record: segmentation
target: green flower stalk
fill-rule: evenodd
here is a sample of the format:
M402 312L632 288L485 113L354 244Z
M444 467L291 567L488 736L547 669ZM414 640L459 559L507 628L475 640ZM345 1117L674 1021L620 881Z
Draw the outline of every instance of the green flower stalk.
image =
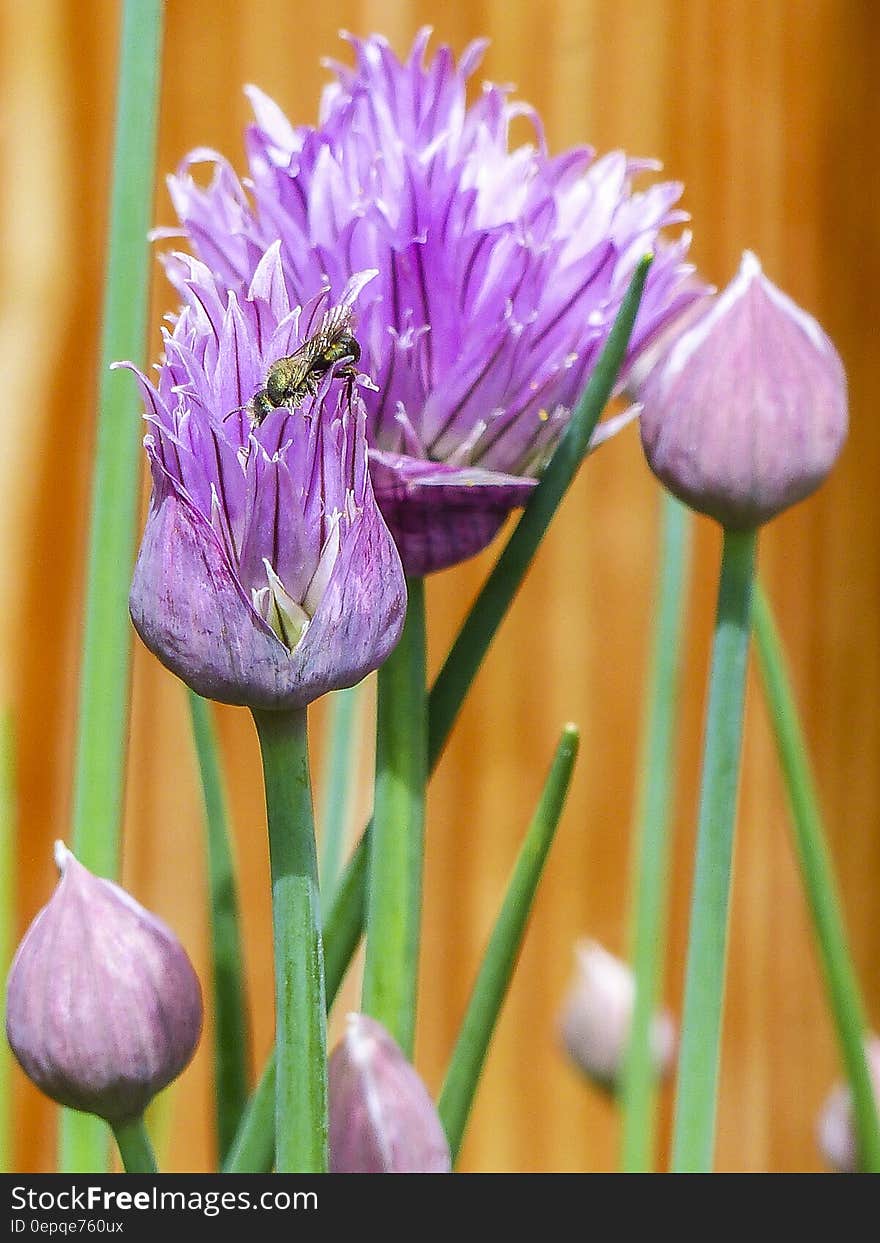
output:
M705 731L703 769L684 1004L672 1168L679 1172L709 1172L713 1159L728 926L728 910L733 850L733 835L737 800L756 537L754 532L736 533L725 530Z
M647 379L642 394L641 435L649 466L674 494L722 524L724 539L708 702L673 1150L674 1171L709 1171L713 1160L728 924L728 913L757 531L759 525L812 492L831 470L847 434L846 381L839 357L819 325L764 277L756 257L746 252L738 276L674 342Z
M655 1135L655 1062L652 1046L652 1016L660 992L666 940L667 881L670 846L669 813L675 779L674 744L676 731L680 651L689 554L691 517L686 509L671 495L664 496L659 579L639 797L634 844L632 940L631 947L635 987L631 1027L621 1083L622 1128L621 1165L625 1172L643 1172L651 1169Z
M369 847L370 855L366 918L366 951L362 1004L363 1012L383 1024L408 1058L412 1058L415 1035L417 984L420 937L426 779L427 775L427 717L424 584L422 579L408 578L408 613L400 644L378 674L376 777L373 818Z
M327 1093L326 1012L323 950L320 928L319 889L310 782L305 712L254 712L263 760L270 849L275 967L276 1048L276 1164L279 1172L316 1173L327 1169Z

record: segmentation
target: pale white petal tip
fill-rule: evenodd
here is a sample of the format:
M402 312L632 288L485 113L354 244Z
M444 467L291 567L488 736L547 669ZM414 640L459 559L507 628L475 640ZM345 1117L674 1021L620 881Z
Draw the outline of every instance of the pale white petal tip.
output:
M60 874L63 874L68 861L72 857L72 853L67 847L63 840L57 839L54 844L53 851L55 864Z
M752 279L762 275L762 266L760 261L756 254L752 251L747 249L743 251L739 272L739 276L746 279Z

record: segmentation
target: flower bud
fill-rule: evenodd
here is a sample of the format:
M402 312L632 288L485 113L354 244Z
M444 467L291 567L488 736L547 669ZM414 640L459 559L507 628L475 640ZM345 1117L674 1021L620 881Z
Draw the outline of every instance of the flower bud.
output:
M116 884L92 875L59 841L54 851L61 878L49 902L36 916L20 945L10 971L7 988L7 1037L24 1071L43 1092L61 1104L98 1115L115 1125L139 1117L153 1096L181 1073L195 1050L203 1023L200 984L183 948L166 925L142 907Z
M365 1015L348 1014L346 1033L329 1061L329 1137L330 1171L336 1173L450 1173L451 1166L450 1151L437 1111L420 1077L383 1026Z
M733 530L753 529L813 492L827 476L839 454L847 434L847 399L844 369L836 350L818 323L764 277L756 256L745 251L738 276L676 340L645 382L640 425L643 445L650 468L674 495Z
M594 941L584 939L575 946L576 972L561 1017L561 1037L568 1053L586 1074L606 1090L617 1091L630 1037L635 995L635 979L629 967ZM673 1067L676 1044L675 1024L670 1014L662 1010L651 1019L650 1041L654 1071L659 1077L668 1074Z
M821 1152L831 1167L841 1172L856 1172L858 1168L858 1150L853 1118L851 1089L843 1084L837 1084L829 1095L820 1114L818 1122L818 1141ZM880 1106L880 1038L871 1035L864 1044L875 1098Z

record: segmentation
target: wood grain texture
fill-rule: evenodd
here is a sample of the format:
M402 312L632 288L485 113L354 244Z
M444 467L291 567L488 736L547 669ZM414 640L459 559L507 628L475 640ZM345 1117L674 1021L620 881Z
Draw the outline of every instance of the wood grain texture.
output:
M258 82L298 121L314 120L325 55L344 55L336 31L384 31L401 52L424 21L458 50L478 34L492 38L483 76L510 82L542 112L552 149L582 142L658 157L685 184L697 262L711 280L726 283L746 245L759 252L768 274L821 320L841 349L851 382L852 437L836 474L818 496L775 523L761 538L761 560L787 641L832 838L854 949L875 1023L880 1023L880 922L875 911L880 868L880 488L880 422L876 419L876 289L880 287L879 174L871 140L879 128L880 9L860 0L448 0L442 7L415 0L297 6L286 0L169 0L159 166L165 172L193 145L215 146L242 167L243 82ZM632 430L601 452L581 474L479 679L430 792L419 1067L436 1091L475 969L561 724L571 718L583 726L582 758L463 1151L467 1170L613 1169L619 1133L613 1107L583 1084L556 1049L555 1020L579 934L625 950L629 837L657 533L657 493ZM14 705L21 739L19 922L22 931L52 886L51 841L67 832L118 19L113 0L2 6L3 161L0 344L5 400L0 420L0 630L3 696ZM839 1069L790 842L784 797L759 694L751 685L735 877L717 1164L725 1170L815 1170L814 1115ZM207 979L202 826L183 691L140 647L134 659L131 769L126 810L125 880L136 896L174 925ZM716 532L699 522L679 754L668 1002L680 1005L708 649L719 549ZM246 712L218 711L236 824L256 1055L271 1041L271 973L266 844L255 738ZM189 1072L155 1109L156 1136L168 1170L200 1170L211 1165L208 1039ZM436 666L492 559L492 552L429 582L430 662ZM18 1169L51 1169L55 1144L54 1110L17 1076ZM170 291L156 275L153 357ZM369 743L365 740L358 807L368 807ZM160 187L155 219L168 224L171 209ZM319 760L323 707L313 713Z

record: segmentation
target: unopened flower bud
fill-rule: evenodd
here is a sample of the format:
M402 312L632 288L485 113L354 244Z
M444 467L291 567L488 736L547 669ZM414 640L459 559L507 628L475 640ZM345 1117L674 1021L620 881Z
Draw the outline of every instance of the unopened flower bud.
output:
M51 898L30 925L13 961L7 985L7 1037L24 1071L43 1092L63 1105L95 1114L116 1125L139 1117L153 1096L181 1073L196 1049L203 1021L200 985L186 952L167 926L141 906L116 884L92 875L59 841L54 851L61 878Z
M755 255L745 252L737 277L677 339L648 377L641 395L643 407L640 423L643 446L651 469L674 495L733 530L751 530L812 493L825 479L841 451L847 432L847 398L844 368L833 345L816 321L765 278Z
M635 979L629 967L594 941L584 939L575 946L576 962L575 976L563 1009L561 1020L561 1035L567 1052L587 1075L605 1089L613 1092L617 1090L630 1038L635 997ZM675 1024L669 1012L660 1011L651 1020L650 1041L654 1071L659 1077L668 1074L674 1063L676 1040Z
M365 1015L349 1014L345 1034L329 1061L329 1137L330 1171L336 1173L449 1173L451 1168L450 1150L437 1111L421 1078L383 1026Z
M837 1084L829 1095L820 1114L818 1122L818 1141L822 1154L832 1167L841 1172L855 1172L859 1169L857 1140L854 1125L851 1090L845 1084ZM866 1039L865 1047L875 1099L880 1106L880 1038L874 1035Z

